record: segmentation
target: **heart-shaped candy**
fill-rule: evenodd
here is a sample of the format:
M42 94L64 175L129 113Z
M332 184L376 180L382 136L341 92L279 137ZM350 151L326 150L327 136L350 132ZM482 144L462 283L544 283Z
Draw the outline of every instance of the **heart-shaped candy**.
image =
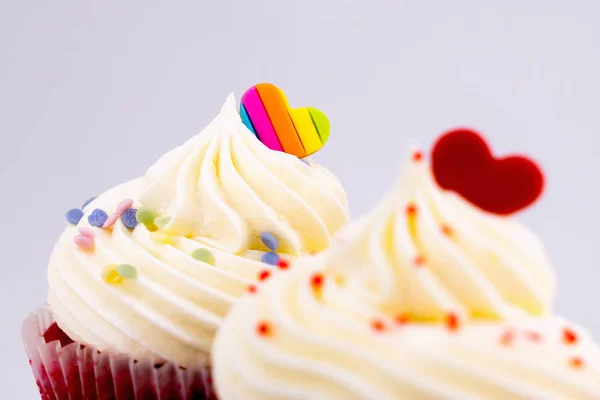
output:
M324 113L312 107L292 109L289 104L285 95L280 89L270 83L262 83L252 87L245 92L241 99L240 114L243 122L257 137L263 143L272 150L282 151L303 158L316 152L325 144L329 137L330 129L329 121Z
M456 129L441 136L433 147L431 159L433 175L439 186L444 189L454 191L473 204L488 212L501 215L509 215L525 208L537 200L543 191L544 185L544 177L542 171L535 162L523 156L513 155L502 158L495 158L486 142L481 135L474 131L467 129Z

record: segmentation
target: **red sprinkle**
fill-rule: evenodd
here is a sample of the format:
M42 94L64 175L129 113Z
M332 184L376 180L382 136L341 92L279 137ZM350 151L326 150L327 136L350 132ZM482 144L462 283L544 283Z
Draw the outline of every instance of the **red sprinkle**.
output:
M446 224L442 224L441 226L441 230L444 235L449 237L453 236L453 230L450 226Z
M408 216L412 216L416 215L417 211L417 206L413 203L409 203L406 208L406 213Z
M513 344L515 337L515 332L511 330L507 330L501 335L499 340L501 344L505 346L509 346Z
M323 274L319 273L314 273L316 274L313 274L310 281L311 285L315 290L318 289L322 288L322 287L324 283L324 278Z
M386 327L383 321L379 319L374 319L376 320L371 321L371 326L373 329L374 330L378 332L382 332L386 330Z
M573 357L569 360L569 364L571 365L571 367L579 369L584 367L584 363L583 358L575 356L577 357Z
M413 161L418 162L422 161L423 157L423 153L420 151L415 151L412 156Z
M257 286L254 284L250 284L249 286L248 284L247 290L248 292L253 294L257 292Z
M456 314L451 312L446 317L446 325L448 330L452 332L457 332L460 328L460 321L457 315Z
M283 259L280 259L278 263L277 262L277 267L282 270L286 270L289 269L290 264L287 260Z
M394 320L398 325L405 325L409 323L409 319L408 315L402 314L400 314L396 316Z
M577 343L578 339L577 334L572 330L568 328L564 328L563 331L563 343L567 345L573 345Z
M525 337L529 340L535 342L539 342L542 340L542 336L539 332L533 331L529 331L525 333Z
M259 335L264 337L272 334L272 329L271 324L265 321L262 321L257 324L256 330Z
M425 257L421 255L418 255L414 260L414 262L415 266L419 266L420 267L425 265L426 261Z
M270 270L261 270L258 275L258 280L262 282L269 278L271 274Z

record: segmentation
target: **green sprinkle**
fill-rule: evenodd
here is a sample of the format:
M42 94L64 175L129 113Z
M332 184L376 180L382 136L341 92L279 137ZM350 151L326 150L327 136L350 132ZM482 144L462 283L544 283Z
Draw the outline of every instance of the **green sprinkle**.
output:
M151 210L147 208L139 208L136 214L136 218L138 222L148 226L153 224L156 217L156 214Z
M197 260L213 265L215 264L215 260L213 254L207 249L200 248L193 251L191 254L192 257Z
M171 218L172 217L161 217L163 218L158 218L154 220L154 222L159 228L163 228L164 227L170 222Z
M122 265L118 265L117 270L118 274L122 277L126 279L134 278L137 276L137 272L136 268L129 264L120 264Z

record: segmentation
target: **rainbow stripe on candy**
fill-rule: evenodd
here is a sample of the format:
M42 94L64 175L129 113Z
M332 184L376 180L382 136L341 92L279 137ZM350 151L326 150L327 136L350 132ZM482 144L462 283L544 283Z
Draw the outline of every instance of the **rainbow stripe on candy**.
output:
M329 121L324 113L312 107L294 109L290 107L285 94L277 87L268 83L260 83L247 90L242 97L240 108L240 115L243 122L251 132L255 134L260 141L272 150L285 152L303 158L316 152L325 144L329 137L330 129Z

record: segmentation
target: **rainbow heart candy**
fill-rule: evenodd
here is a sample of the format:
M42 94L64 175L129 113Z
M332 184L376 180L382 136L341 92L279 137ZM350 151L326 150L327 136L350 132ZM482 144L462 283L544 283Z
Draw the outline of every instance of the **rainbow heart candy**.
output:
M328 141L330 130L329 121L325 114L315 108L309 107L293 109L289 106L286 96L278 87L268 83L260 83L247 90L242 97L240 107L240 115L243 122L248 128L264 144L271 149L288 153L301 158L311 155L320 149Z

